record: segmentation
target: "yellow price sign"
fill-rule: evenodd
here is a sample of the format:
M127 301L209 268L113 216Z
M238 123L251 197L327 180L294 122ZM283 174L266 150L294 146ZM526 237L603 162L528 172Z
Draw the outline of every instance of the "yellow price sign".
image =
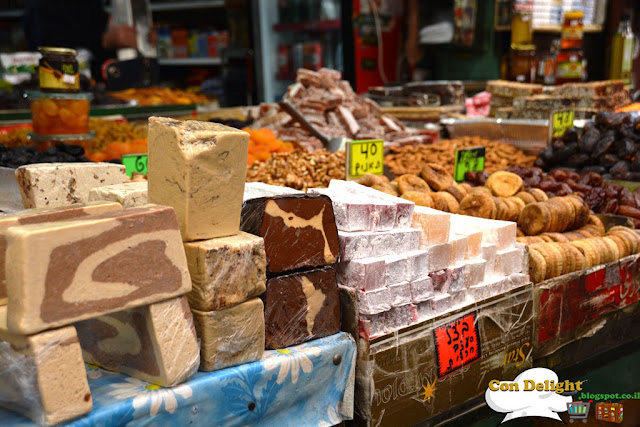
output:
M347 169L347 178L350 179L358 178L366 174L384 175L384 151L383 140L361 140L348 142L346 147L347 155L346 163Z
M574 118L575 114L574 110L565 110L561 111L557 111L552 113L550 123L552 127L552 137L561 137L569 128L573 127Z

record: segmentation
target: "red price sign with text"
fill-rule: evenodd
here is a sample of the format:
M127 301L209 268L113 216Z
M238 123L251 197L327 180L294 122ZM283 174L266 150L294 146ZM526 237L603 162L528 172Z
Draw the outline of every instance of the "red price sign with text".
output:
M435 346L437 355L438 371L438 377L441 378L480 358L481 352L476 321L476 312L472 312L441 326L434 329Z

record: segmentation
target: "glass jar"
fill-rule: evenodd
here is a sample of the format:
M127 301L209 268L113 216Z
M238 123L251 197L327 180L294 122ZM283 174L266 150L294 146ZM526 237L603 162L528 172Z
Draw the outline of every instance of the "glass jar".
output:
M533 83L535 80L535 55L536 51L534 45L520 45L518 46L513 46L511 51L509 79L512 80L524 83Z
M584 71L585 66L584 61L584 57L582 49L564 49L559 52L556 58L556 85L560 85L566 83L574 83L583 81Z
M31 101L32 122L34 134L43 135L61 135L84 134L88 133L88 128L91 94L89 93L78 93L74 94L56 93L29 92L27 96Z
M76 50L72 49L55 47L43 47L39 49L42 56L39 62L39 77L40 91L45 92L72 93L78 93L80 89L79 69Z
M575 49L582 48L583 38L583 11L572 11L564 14L564 18L561 36L561 49Z

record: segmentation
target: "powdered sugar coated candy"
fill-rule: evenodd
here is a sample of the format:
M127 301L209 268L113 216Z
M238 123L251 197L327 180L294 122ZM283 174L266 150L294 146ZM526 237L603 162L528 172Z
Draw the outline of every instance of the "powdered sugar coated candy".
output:
M411 228L407 228L405 229L397 229L379 232L372 232L369 239L373 256L383 256L400 254L419 249L419 231Z
M490 286L484 283L480 283L469 288L468 291L471 297L476 301L481 301L488 298L490 295Z
M448 243L443 243L430 246L425 248L428 252L429 273L430 272L446 269L450 265L451 251L451 245Z
M434 293L434 289L432 281L430 277L420 279L410 282L411 300L414 304L417 304L427 300L433 297Z
M370 315L360 314L360 334L366 339L381 335L385 333L385 322L386 312Z
M386 276L386 264L383 258L366 258L365 259L348 261L338 263L336 276L339 284L352 288L369 291L383 288L387 285Z
M485 275L485 269L487 262L483 259L476 259L472 260L466 260L465 279L465 286L469 288L483 283Z
M451 246L451 250L450 265L453 266L461 265L465 258L467 250L468 238L464 236L459 235L455 235L450 238L449 242Z
M407 281L388 286L390 295L392 307L396 307L404 305L411 303L411 291L410 282Z
M496 269L496 265L497 247L495 244L483 243L482 246L482 258L486 261L485 272L485 280L493 277L499 273Z
M447 270L442 270L430 273L429 276L431 278L435 294L436 293L447 293L451 284L451 277Z
M468 216L458 215L452 215L451 220L455 231L456 230L465 228L471 230L483 232L483 242L496 244L498 250L505 250L514 247L516 242L516 236L517 224L513 222L493 220Z
M496 255L496 270L503 276L508 276L515 273L521 273L523 264L523 249L516 247L502 251L498 251Z
M418 250L412 251L406 254L408 264L409 280L414 281L423 278L428 277L429 270L428 257L428 251L424 250Z
M508 277L511 283L510 288L513 289L519 288L527 283L529 283L530 279L528 274L518 273L514 273Z
M450 278L449 293L454 293L459 292L465 289L465 275L466 265L459 265L461 266L451 267L447 270L447 274Z
M467 238L467 246L465 255L465 259L473 259L477 258L481 256L482 232L468 229L461 226L459 222L452 222L451 229L451 236L463 236Z
M505 277L495 277L486 282L489 287L489 297L497 295L509 290L511 283L509 279Z
M390 294L388 288L379 289L370 291L363 291L359 290L357 291L358 309L360 314L377 314L388 310L391 308L390 299Z
M434 316L438 316L446 312L453 306L453 302L450 294L446 293L442 293L444 294L439 294L434 297L431 301L432 302L433 314Z
M392 331L409 325L413 322L413 317L411 308L411 304L406 304L406 305L395 307L388 311L385 316L385 321L387 331Z
M412 218L415 204L413 202L397 197L382 192L365 186L352 181L332 180L329 185L329 190L334 188L343 190L353 194L363 194L372 199L388 201L396 204L397 209L394 228L406 228L411 226Z
M433 298L430 298L414 305L413 304L414 317L414 321L421 322L430 318L434 317Z
M408 260L405 254L397 255L389 256L385 257L387 283L390 285L407 281L409 280L408 264Z
M412 227L416 228L421 230L420 241L420 246L427 246L444 243L449 240L451 221L451 214L446 213L422 206L415 206L412 221Z
M452 293L451 295L452 305L456 307L461 306L463 306L470 302L471 302L471 298L467 299L467 292L465 291L459 291L461 292Z
M342 261L346 261L371 257L373 252L370 241L371 233L367 232L350 232L338 231L340 260Z

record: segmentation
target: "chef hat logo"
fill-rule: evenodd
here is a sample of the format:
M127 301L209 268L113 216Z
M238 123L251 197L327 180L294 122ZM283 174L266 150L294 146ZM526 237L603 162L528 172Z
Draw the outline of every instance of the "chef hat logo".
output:
M525 391L525 380L531 380L537 383L542 383L546 380L558 383L558 377L554 371L544 368L531 368L519 374L514 380L508 383L518 383L518 391L513 390L509 391L498 390L494 391L487 387L485 394L485 399L488 405L496 412L507 413L502 423L518 418L525 417L545 417L560 421L562 421L557 413L567 411L567 404L572 401L572 396L564 396L553 391L541 391L535 390L529 391Z

